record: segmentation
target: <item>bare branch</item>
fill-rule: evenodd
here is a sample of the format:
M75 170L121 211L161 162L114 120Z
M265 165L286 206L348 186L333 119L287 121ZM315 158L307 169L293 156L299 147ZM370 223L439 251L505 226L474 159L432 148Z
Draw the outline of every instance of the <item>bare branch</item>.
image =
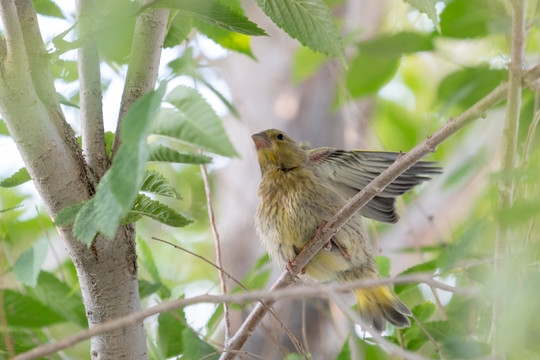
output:
M4 65L16 69L26 69L27 65L27 62L23 36L19 18L15 5L15 1L11 0L0 0L0 16L2 20L4 28L4 34L6 41L7 54L6 61Z
M17 10L20 21L28 63L30 74L36 93L40 99L51 112L62 113L54 85L54 80L49 67L49 56L45 48L39 27L37 15L32 0L18 0L16 3ZM60 125L59 121L56 126Z
M217 265L220 269L219 274L221 286L223 294L227 294L227 289L225 275L222 269L221 247L219 234L216 227L212 203L211 189L207 172L205 165L201 163L200 168L204 184L207 201L207 207L209 219L214 239L216 251L216 261ZM231 336L230 311L227 303L223 303L224 308L225 330L225 343L226 345Z
M440 282L433 279L433 275L427 274L413 274L394 278L361 280L345 284L321 284L317 286L303 285L292 288L263 291L253 291L248 293L220 295L203 295L185 299L184 298L165 302L143 310L119 318L95 325L91 328L65 338L57 342L40 346L17 356L12 360L28 360L43 357L58 351L72 346L91 337L115 330L135 326L148 317L161 313L167 312L198 303L220 303L224 302L241 304L256 301L263 301L267 304L283 299L294 298L305 298L321 296L326 297L330 294L336 294L350 291L351 289L366 288L383 285L413 283L420 282L462 295L471 296L475 295L479 292L473 288L454 287Z
M81 134L83 153L89 166L94 172L98 179L103 176L108 167L108 161L104 133L100 64L97 40L95 34L92 34L93 26L88 17L96 7L97 2L94 0L77 0L77 18L78 16L77 28L79 39L84 39L81 46L78 50L78 64L80 95L80 108Z
M111 159L120 145L120 135L122 118L129 107L142 95L153 89L156 82L163 43L165 34L169 11L168 9L156 9L143 12L138 17L136 23L132 49L130 56L130 60L120 107L116 133L111 152ZM151 1L145 0L145 5Z
M433 151L445 140L456 133L475 119L485 115L486 111L504 99L508 90L508 84L501 84L485 97L459 116L451 120L421 143L396 161L356 195L348 201L342 209L325 225L318 230L316 237L307 244L293 262L293 271L299 274L311 259L337 232L357 211L402 173L428 154ZM240 350L265 315L265 309L258 304L231 340L229 349ZM285 270L280 277L274 284L272 289L277 289L288 286L296 280ZM219 360L233 359L235 355L231 353L223 353Z

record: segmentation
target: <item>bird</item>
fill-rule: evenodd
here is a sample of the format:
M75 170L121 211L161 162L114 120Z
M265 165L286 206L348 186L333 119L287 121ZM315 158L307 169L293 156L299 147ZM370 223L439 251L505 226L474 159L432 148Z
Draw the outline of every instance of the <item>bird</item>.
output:
M269 129L252 135L261 171L261 180L258 190L258 203L255 218L255 224L257 235L271 257L283 268L291 269L291 261L316 234L318 228L329 221L347 201L399 158L401 152L354 150L344 150L328 147L308 149L306 145L297 143L285 132L275 129ZM396 198L442 171L437 162L420 161L403 173L358 211L308 263L301 273L317 281L323 282L336 280L346 283L361 279L380 279L372 245L363 226L363 217L385 223L395 223L400 219L395 206ZM410 327L411 311L386 285L352 290L356 297L361 318L379 332L385 331L387 322L398 328Z

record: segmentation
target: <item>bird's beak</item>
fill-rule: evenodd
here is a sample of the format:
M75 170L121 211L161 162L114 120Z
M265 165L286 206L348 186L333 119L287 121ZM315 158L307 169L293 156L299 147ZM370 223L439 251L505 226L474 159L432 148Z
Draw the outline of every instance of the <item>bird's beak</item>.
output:
M270 148L271 144L270 139L268 135L264 133L257 133L251 136L255 144L257 150L259 150L263 148Z

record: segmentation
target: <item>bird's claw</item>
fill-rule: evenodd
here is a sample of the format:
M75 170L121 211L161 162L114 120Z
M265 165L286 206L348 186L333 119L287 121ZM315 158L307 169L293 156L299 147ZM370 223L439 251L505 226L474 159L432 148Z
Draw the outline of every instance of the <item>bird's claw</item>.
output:
M297 265L297 263L293 260L288 260L287 265L286 263L286 268L293 277L297 278L299 277L297 273L294 271L293 267ZM305 268L301 270L300 274L304 274L305 272Z

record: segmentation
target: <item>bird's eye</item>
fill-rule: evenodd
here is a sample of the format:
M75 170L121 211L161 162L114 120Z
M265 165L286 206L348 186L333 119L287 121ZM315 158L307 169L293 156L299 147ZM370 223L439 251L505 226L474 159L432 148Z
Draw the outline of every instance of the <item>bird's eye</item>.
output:
M277 139L280 140L285 140L285 136L284 135L280 133L280 134L277 135Z

